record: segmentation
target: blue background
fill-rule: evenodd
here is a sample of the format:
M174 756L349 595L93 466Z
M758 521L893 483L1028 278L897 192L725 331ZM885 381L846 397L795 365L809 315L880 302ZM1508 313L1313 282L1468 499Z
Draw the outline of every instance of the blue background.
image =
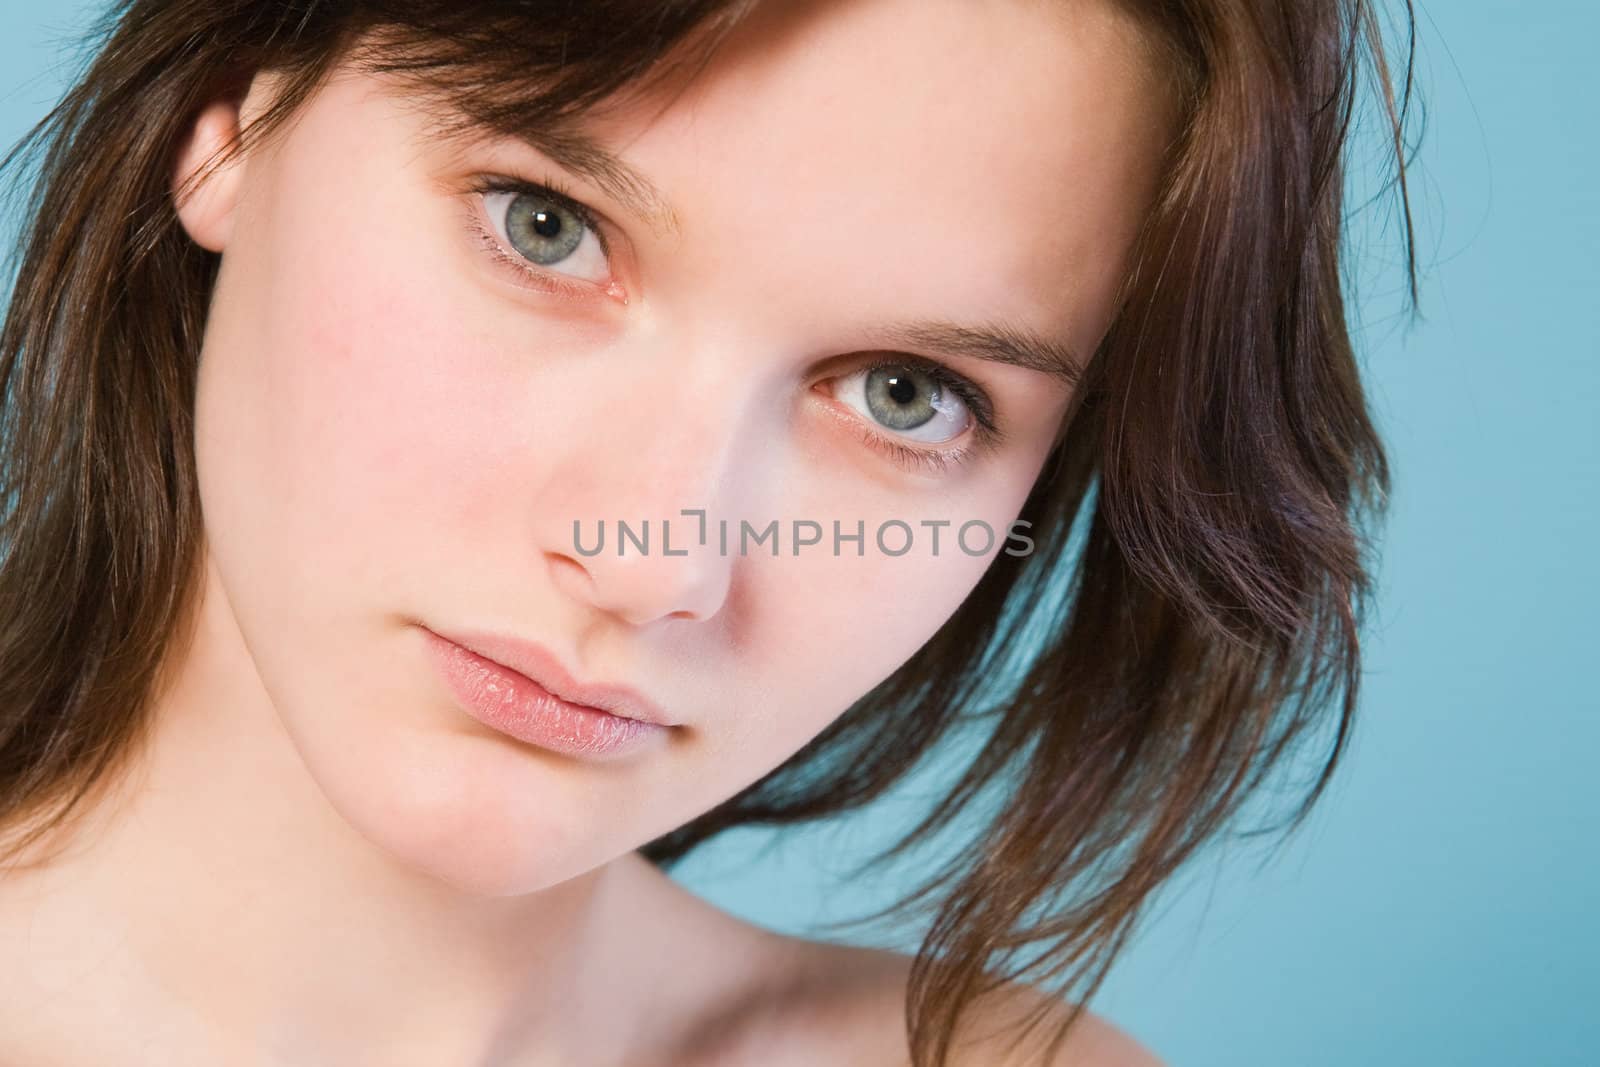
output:
M1422 280L1421 321L1402 316L1395 217L1386 200L1356 220L1361 283L1352 313L1375 407L1397 470L1355 740L1339 778L1304 830L1274 851L1244 841L1219 843L1163 894L1093 1004L1175 1066L1600 1064L1599 790L1594 780L1600 716L1591 678L1597 577L1600 373L1600 275L1599 116L1590 100L1600 9L1576 2L1527 5L1452 0L1420 9L1419 75L1428 117L1412 176ZM771 926L799 933L891 900L905 873L846 883L847 864L906 818L926 780L870 812L776 841L752 831L718 842L681 869L681 879L726 908ZM46 112L73 69L73 34L96 4L26 5L0 0L0 135L8 145ZM856 937L911 948L913 932ZM1367 144L1358 158L1379 161L1381 145Z

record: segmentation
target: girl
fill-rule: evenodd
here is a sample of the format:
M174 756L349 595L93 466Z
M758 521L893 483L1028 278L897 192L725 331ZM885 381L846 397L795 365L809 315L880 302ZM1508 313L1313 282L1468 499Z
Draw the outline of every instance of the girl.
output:
M1082 1008L1149 896L1332 708L1337 738L1301 816L1332 772L1354 709L1368 538L1388 481L1344 325L1339 256L1346 127L1368 62L1388 86L1374 14L1359 0L868 0L609 2L126 0L108 15L92 66L27 142L41 162L3 335L4 557L0 573L0 1063L572 1065L1154 1063L1147 1050ZM916 956L777 936L695 900L664 871L724 828L809 820L862 806L969 728L971 763L906 846L981 810L973 835L923 889L933 920ZM1076 1002L1043 989L1061 976L1092 981Z

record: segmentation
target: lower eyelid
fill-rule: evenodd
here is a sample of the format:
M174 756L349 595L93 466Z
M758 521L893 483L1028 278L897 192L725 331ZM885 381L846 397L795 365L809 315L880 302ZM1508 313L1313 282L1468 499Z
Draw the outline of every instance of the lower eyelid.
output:
M954 467L964 464L973 454L973 447L969 444L946 449L913 447L880 434L863 424L865 440L871 445L888 456L896 464L906 469L943 473Z
M582 288L578 283L570 283L548 272L540 271L533 263L525 266L505 250L499 238L474 218L470 223L481 246L498 267L512 273L514 283L522 287L550 291L575 293Z

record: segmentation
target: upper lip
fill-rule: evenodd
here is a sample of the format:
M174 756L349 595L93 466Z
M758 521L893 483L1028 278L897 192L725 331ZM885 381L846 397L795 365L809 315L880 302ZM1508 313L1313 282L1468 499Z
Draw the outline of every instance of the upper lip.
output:
M664 726L676 725L657 704L632 687L620 683L578 682L553 652L537 642L511 635L486 633L431 632L528 679L560 699L623 717Z

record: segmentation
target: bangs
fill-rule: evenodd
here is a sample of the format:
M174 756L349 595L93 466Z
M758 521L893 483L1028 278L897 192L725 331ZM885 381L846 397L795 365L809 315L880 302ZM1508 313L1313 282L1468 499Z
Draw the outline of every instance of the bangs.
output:
M575 135L578 120L600 106L644 96L673 81L685 86L706 64L721 41L758 0L705 0L693 3L601 2L573 4L499 3L358 3L342 22L346 45L341 59L363 72L398 78L446 138L484 132L558 148L558 154L569 156L582 153L582 138Z

